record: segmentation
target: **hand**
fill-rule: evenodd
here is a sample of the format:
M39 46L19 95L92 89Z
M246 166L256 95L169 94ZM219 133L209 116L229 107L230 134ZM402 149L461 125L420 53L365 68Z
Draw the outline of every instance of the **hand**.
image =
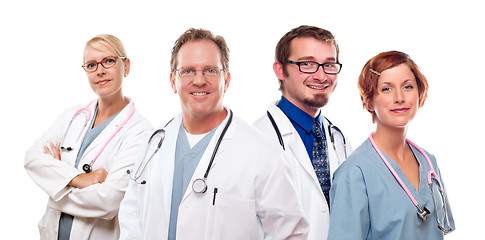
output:
M81 189L91 185L99 183L103 183L106 179L108 172L103 168L92 171L92 172L88 173L83 173L78 175L71 180L68 185Z
M52 155L55 159L61 160L60 151L60 149L58 145L54 145L51 141L50 146L50 148L46 146L42 147L44 148L44 153Z

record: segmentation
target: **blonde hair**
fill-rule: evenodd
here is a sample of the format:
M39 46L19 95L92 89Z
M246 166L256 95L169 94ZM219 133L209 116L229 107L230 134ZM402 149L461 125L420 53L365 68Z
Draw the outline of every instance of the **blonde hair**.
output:
M106 34L101 34L94 37L87 42L85 47L91 47L97 50L98 50L102 49L99 47L103 46L107 48L119 57L127 57L126 51L122 42L116 37L112 35ZM85 57L84 55L83 58Z

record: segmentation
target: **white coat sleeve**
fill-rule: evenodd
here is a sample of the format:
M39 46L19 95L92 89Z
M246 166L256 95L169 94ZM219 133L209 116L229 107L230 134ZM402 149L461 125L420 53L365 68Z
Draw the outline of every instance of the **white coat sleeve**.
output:
M125 133L110 157L109 167L107 169L108 175L104 183L98 184L94 184L82 189L74 188L63 198L53 206L49 206L55 209L69 214L75 216L100 218L110 220L118 214L120 203L123 198L129 181L129 177L126 171L132 168L136 159L139 147L145 139L145 134L151 127L145 119L138 119L138 121Z
M283 151L278 147L270 156L261 156L264 161L260 161L261 165L259 169L265 173L261 172L255 184L256 194L256 203L257 213L261 221L266 239L307 239L309 229L309 225L304 216L301 203L298 198L298 194L294 184L289 174L289 167ZM276 158L276 161L270 161L270 158ZM274 152L280 152L279 156Z
M83 172L66 163L56 159L49 154L44 153L43 147L49 145L49 143L59 144L64 136L69 122L72 115L71 111L67 110L57 118L53 125L37 140L34 143L28 150L25 157L24 166L28 174L38 186L40 186L53 200L59 200L62 194L61 192L74 177Z
M353 240L366 239L370 228L370 219L367 193L365 183L361 169L356 165L346 166L344 164L335 173L330 193L331 212L328 240L336 239L341 240Z

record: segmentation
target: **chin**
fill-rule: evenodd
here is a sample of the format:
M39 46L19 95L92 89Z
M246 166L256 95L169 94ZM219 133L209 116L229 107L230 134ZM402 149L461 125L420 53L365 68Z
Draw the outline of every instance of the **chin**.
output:
M203 104L191 104L187 106L186 106L184 110L186 112L192 114L205 114L209 112L210 110L210 109L207 105Z
M320 108L326 105L327 104L329 99L327 95L325 94L319 94L321 95L316 95L311 99L308 98L303 101L304 104L309 107L316 108Z

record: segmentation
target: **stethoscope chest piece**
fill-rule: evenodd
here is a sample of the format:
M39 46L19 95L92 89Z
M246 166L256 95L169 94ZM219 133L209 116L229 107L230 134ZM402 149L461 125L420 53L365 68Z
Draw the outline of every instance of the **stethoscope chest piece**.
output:
M425 207L422 209L418 207L419 209L418 213L417 213L419 217L425 221L427 217L430 213L430 211Z
M199 178L193 181L192 188L195 193L205 193L207 190L207 186L204 179L200 178Z
M86 173L90 173L92 170L91 165L89 164L84 164L82 168Z

